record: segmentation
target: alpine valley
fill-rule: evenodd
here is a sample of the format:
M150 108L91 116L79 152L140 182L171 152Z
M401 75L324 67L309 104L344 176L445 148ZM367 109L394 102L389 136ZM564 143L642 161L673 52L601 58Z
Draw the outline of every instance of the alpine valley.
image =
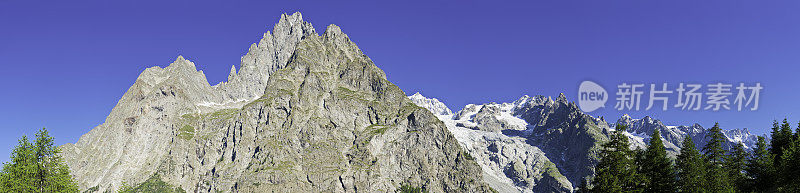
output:
M469 104L455 113L437 99L425 97L418 93L409 96L387 79L385 74L335 25L329 25L321 35L298 13L281 15L279 22L257 42L252 44L237 69L233 65L226 82L210 86L203 72L197 70L194 63L180 56L166 67L152 67L144 70L119 101L103 123L82 136L76 143L61 146L63 157L82 192L115 192L124 186L141 186L145 184L161 184L175 190L190 192L392 192L405 188L420 188L432 192L571 192L586 179L594 175L601 145L606 142L617 124L629 127L625 134L632 141L631 148L643 148L655 130L659 130L669 155L676 156L684 137L691 136L699 147L705 144L706 130L701 125L669 126L651 117L635 119L626 115L613 122L586 114L562 94L554 99L546 96L523 96L516 101L505 103ZM741 142L747 150L755 146L756 137L745 129L724 131L728 147Z

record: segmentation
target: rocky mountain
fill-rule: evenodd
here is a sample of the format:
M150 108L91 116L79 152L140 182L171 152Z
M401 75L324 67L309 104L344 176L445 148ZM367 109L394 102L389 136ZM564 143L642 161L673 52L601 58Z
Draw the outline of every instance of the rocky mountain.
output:
M607 139L607 124L585 114L562 95L555 100L542 96L529 97L525 96L511 103L492 103L477 105L471 103L453 115L443 114L437 117L443 120L462 146L469 151L482 167L486 181L495 189L504 192L571 192L576 184L586 176L592 175L594 171L592 166L598 162L599 145ZM411 96L412 100L420 106L439 112L444 104L430 104L431 99L426 100L420 96Z
M394 191L401 186L422 187L433 192L487 192L492 189L485 183L480 164L464 150L445 124L434 114L414 104L403 91L386 79L386 75L335 25L329 25L322 35L317 34L310 23L304 22L300 13L289 15L284 14L271 32L267 32L259 42L251 45L247 54L242 57L239 71L232 66L228 81L212 86L192 62L180 57L164 68L154 67L146 69L122 97L104 123L82 136L77 143L62 146L64 157L81 189L100 192L117 190L124 184L135 186L147 180L158 180L176 188L191 192L380 192ZM521 168L532 164L517 163Z
M619 123L628 127L624 134L630 138L632 149L645 147L653 131L658 129L670 155L677 155L682 141L686 136L691 136L699 148L708 142L705 136L708 131L698 124L687 126L666 126L661 121L648 116L636 120L625 114L614 123L607 123L603 117L595 118L582 112L574 103L567 101L563 93L555 99L543 96L524 96L510 103L469 104L452 115L445 104L436 99L429 99L417 93L408 97L419 106L428 109L444 122L459 142L477 161L483 170L485 180L495 189L504 192L571 192L573 188L588 176L594 175L593 166L597 164L600 145L608 140L608 136ZM726 148L741 142L748 149L754 146L757 136L749 133L746 129L723 130L728 140Z
M626 133L633 143L631 148L644 147L654 129L661 131L667 149L674 155L680 150L680 141L691 135L699 147L705 144L706 130L698 124L687 126L668 126L651 117L634 119L626 115L613 123L586 114L562 94L554 99L543 96L526 96L509 103L470 104L455 113L439 100L416 94L409 96L386 79L386 75L336 25L329 25L321 35L297 13L282 16L271 32L267 31L259 42L252 44L237 69L232 65L227 81L214 85L209 84L203 72L198 71L194 63L180 56L166 67L152 67L144 70L112 110L105 122L82 136L77 143L62 146L64 158L82 190L98 192L116 191L124 185L137 186L144 182L160 181L173 188L195 192L392 192L402 186L419 187L436 192L572 192L575 186L594 174L601 145L606 142L615 125L623 124L629 127ZM729 141L727 148L742 142L747 149L754 146L756 136L743 129L723 131Z

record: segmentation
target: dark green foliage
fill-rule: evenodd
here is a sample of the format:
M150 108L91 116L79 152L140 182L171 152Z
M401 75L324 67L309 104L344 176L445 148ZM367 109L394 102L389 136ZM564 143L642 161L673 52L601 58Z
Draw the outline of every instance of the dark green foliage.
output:
M152 176L144 182L135 187L128 186L127 184L123 184L119 191L121 193L150 193L154 192L165 193L185 193L185 190L179 187L174 187L161 180L158 174Z
M36 139L33 143L29 142L25 135L17 142L19 143L12 151L11 162L4 164L0 178L0 192L78 192L78 188L69 173L69 170L60 155L60 149L54 145L54 139L49 134L47 130L43 128L35 134Z
M800 192L800 138L795 138L792 142L788 147L784 149L783 154L781 158L781 163L779 172L780 176L779 183L780 185L779 192Z
M645 192L656 193L668 193L676 192L676 173L672 161L667 156L666 150L661 137L659 130L655 130L652 134L647 148L644 152L644 156L640 164L643 176L645 176Z
M94 193L98 191L99 190L99 186L96 186L92 187L88 189L85 191L82 192L84 193Z
M716 124L711 128L709 128L706 137L711 139L707 143L702 150L707 159L712 166L716 165L721 166L723 162L723 158L725 154L725 152L722 146L725 141L725 139L722 133L718 123L714 123Z
M687 136L682 143L682 147L680 153L677 157L678 179L678 188L680 192L705 192L705 186L703 185L706 167L704 160L703 155L699 153L694 144L691 136Z
M732 192L733 188L730 182L729 172L726 171L723 166L725 154L725 151L722 146L725 141L725 139L717 122L713 127L708 130L707 138L710 138L707 143L703 148L703 150L706 160L707 170L705 174L706 181L705 182L709 192Z
M628 138L623 133L627 127L621 125L617 125L616 130L610 138L609 142L603 145L603 149L601 150L600 161L596 167L597 175L592 183L591 192L598 192L602 193L611 192L643 192L640 182L641 178L637 171L637 167L634 162L634 152L629 149L629 145Z
M773 163L773 155L769 151L764 137L759 135L758 141L751 157L748 159L745 170L748 178L747 187L744 191L751 192L773 192L775 186L776 172L777 172Z
M586 184L580 185L576 192L692 192L784 192L791 193L800 192L800 142L800 125L797 133L793 133L787 120L781 124L774 120L772 131L772 146L768 145L766 137L760 136L751 154L744 150L743 144L737 144L727 151L723 148L727 141L722 133L722 129L716 124L706 132L707 142L700 153L693 142L691 136L686 136L681 145L681 149L674 166L668 157L658 130L653 132L647 149L631 151L628 147L627 137L620 133L626 128L618 126L617 131L611 137L611 141L603 145L600 162L596 168L597 173L588 190Z
M789 123L785 118L780 126L777 121L773 121L772 136L771 147L770 151L774 156L775 160L774 161L774 165L779 165L782 159L783 151L791 144L792 136L792 132Z
M426 193L429 192L425 189L421 187L415 187L405 184L406 185L402 185L396 192L403 193Z
M795 131L794 138L796 139L800 138L800 122L798 122L798 126Z
M753 161L754 166L748 170L753 170L752 174L749 174L752 178L751 184L760 187L769 187L769 189L763 190L756 189L756 191L762 191L766 192L770 191L779 192L800 192L800 181L797 180L800 178L800 124L797 129L797 133L792 132L788 121L785 118L780 125L777 121L773 121L772 134L772 143L769 149L769 156L761 155L758 157L754 157ZM762 163L772 158L772 166ZM755 168L759 166L764 169Z
M746 161L746 159L749 155L744 149L743 145L740 143L736 144L725 158L725 162L724 165L726 170L727 170L730 182L734 188L736 188L737 192L740 192L746 189L746 176L744 172Z
M475 160L475 158L471 156L472 155L465 151L461 153L463 154L463 156L468 160Z

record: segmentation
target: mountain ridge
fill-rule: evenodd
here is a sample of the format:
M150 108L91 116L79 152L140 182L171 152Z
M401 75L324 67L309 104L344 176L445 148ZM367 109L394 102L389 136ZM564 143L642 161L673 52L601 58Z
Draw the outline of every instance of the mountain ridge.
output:
M570 192L575 185L594 172L591 168L598 161L596 157L597 148L614 129L615 125L620 124L628 126L625 135L629 137L632 149L645 148L650 135L654 130L658 129L671 156L677 155L680 149L679 145L686 134L691 135L699 148L706 143L705 135L706 129L696 123L689 126L666 126L660 120L647 116L636 120L625 114L614 123L607 123L603 117L595 118L582 112L561 93L556 99L539 95L532 97L525 95L512 102L500 103L469 104L452 115L444 114L437 116L447 123L448 128L455 134L461 145L479 158L478 163L484 168L484 172L501 171L516 167L513 162L504 162L500 159L490 157L501 147L506 147L514 151L536 151L542 163L553 163L559 170L547 174L556 177L561 176L571 179L567 181L558 181L565 189L546 189L551 192ZM494 178L500 179L490 183L495 189L519 192L529 192L531 188L537 187L542 181L535 179L526 181L513 179L526 176L516 172L507 173L498 172ZM544 144L563 143L569 139L552 140L551 137L570 136L564 131L579 130L583 127L589 127L582 132L595 132L598 140L592 143L587 143L582 139L551 148ZM746 148L753 147L756 136L743 129L723 130L728 141L726 149L737 142L744 142ZM445 104L434 98L427 98L418 93L408 97L418 105L433 112L451 112L440 108ZM570 164L564 153L579 147L586 148L573 154L571 160L582 160L589 168L580 168L581 164ZM491 140L496 138L510 141L517 146L499 146ZM579 126L563 125L564 123L585 125ZM567 144L582 144L573 147ZM540 175L545 173L537 170ZM488 145L480 145L488 142Z
M181 56L166 68L154 67L146 69L123 96L104 123L85 134L74 144L62 145L64 157L81 190L116 191L124 184L135 185L156 176L167 184L192 192L228 191L233 192L260 192L264 191L299 192L317 191L348 192L363 191L374 192L393 191L401 186L420 187L433 192L488 192L492 190L483 182L478 164L465 153L443 123L428 111L413 104L403 91L386 79L386 75L336 25L329 25L321 36L298 13L284 14L274 28L256 44L252 44L239 69L232 66L228 81L211 86L203 74Z

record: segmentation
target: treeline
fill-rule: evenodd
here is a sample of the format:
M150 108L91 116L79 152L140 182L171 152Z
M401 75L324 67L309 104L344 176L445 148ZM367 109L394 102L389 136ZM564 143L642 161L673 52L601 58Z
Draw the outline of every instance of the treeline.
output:
M4 163L0 175L0 192L31 193L72 192L78 192L78 187L69 173L69 169L63 160L60 154L60 149L54 145L54 138L50 136L47 130L43 128L36 133L33 143L25 136L18 140L18 144L12 151L10 162Z
M733 192L800 192L800 123L793 133L789 122L785 118L781 124L774 120L769 144L761 135L752 153L745 151L742 144L738 144L726 151L724 146L727 141L722 133L718 123L708 130L706 137L709 141L701 149L696 148L691 137L687 136L682 143L680 152L675 161L668 157L658 130L654 131L646 149L630 150L628 138L623 133L627 127L619 124L608 142L603 145L600 155L600 161L596 167L596 175L591 179L586 181L578 188L577 192L615 193L620 192L698 192L702 193Z

